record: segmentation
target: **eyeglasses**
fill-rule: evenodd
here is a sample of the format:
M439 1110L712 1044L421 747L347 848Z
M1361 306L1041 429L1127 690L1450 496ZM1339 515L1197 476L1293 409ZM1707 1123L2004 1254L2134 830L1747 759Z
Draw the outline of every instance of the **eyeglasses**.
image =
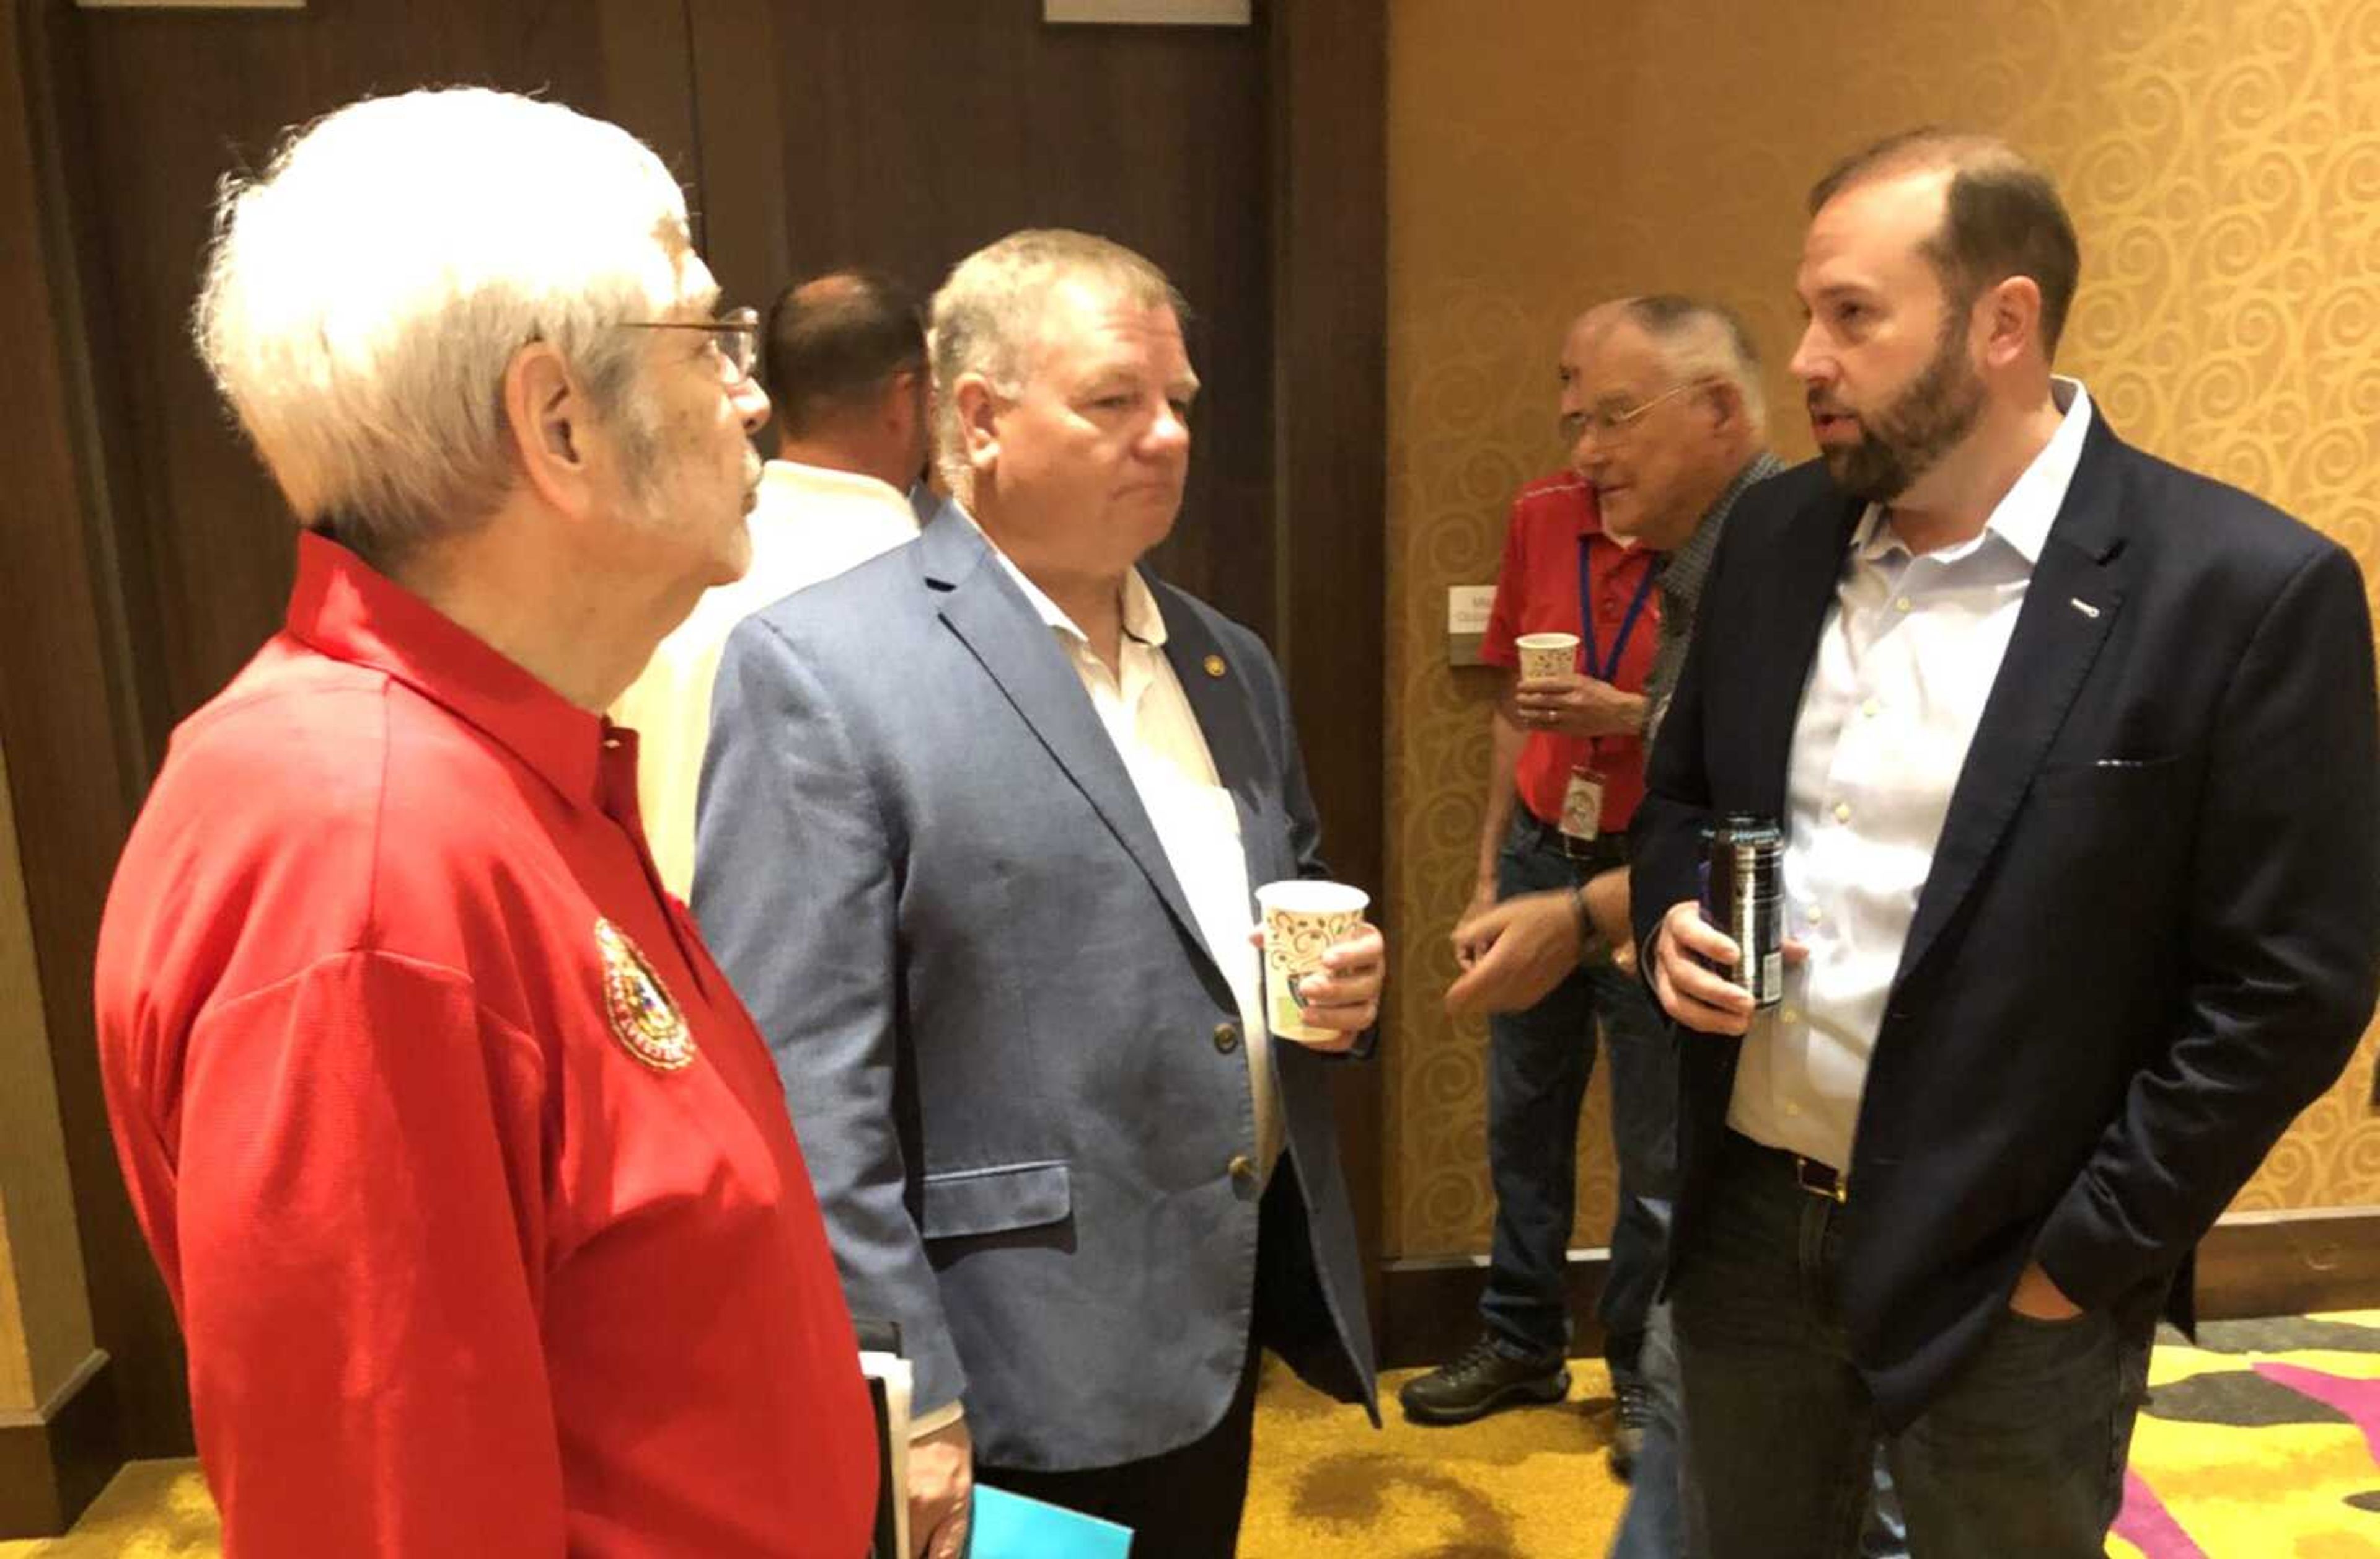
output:
M732 310L710 321L624 322L625 328L701 330L710 334L712 347L719 358L722 381L731 385L740 384L749 378L757 359L760 320L756 309L744 307Z
M1658 406L1711 382L1706 377L1685 381L1657 396L1632 407L1614 410L1609 403L1601 403L1585 412L1573 413L1564 420L1567 427L1574 438L1592 431L1598 438L1607 439L1633 430L1642 418Z

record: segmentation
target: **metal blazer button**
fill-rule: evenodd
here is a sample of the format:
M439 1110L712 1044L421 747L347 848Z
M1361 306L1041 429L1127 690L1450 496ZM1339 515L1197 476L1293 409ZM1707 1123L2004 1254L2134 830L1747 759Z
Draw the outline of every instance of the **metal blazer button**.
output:
M1227 1166L1230 1176L1234 1180L1245 1184L1254 1180L1256 1174L1256 1166L1252 1158L1245 1154L1236 1154L1232 1157Z
M1239 1041L1239 1032L1234 1025L1228 1023L1220 1023L1212 1030L1212 1042L1219 1053L1229 1054L1237 1048Z

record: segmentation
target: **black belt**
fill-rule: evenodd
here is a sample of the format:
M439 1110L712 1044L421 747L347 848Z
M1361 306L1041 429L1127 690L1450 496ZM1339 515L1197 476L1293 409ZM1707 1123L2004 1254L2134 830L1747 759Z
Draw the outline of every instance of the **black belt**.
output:
M1540 819L1524 805L1514 806L1514 825L1533 846L1554 851L1575 862L1617 866L1626 863L1625 832L1600 834L1592 840L1581 840L1561 832L1558 827Z
M1727 1136L1747 1155L1775 1163L1803 1192L1843 1205L1848 1203L1848 1175L1818 1161L1757 1141L1730 1128Z

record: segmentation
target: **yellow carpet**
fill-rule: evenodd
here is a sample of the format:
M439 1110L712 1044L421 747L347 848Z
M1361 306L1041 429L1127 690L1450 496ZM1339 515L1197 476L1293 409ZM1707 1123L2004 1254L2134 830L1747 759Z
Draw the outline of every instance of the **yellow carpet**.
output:
M1259 1393L1254 1473L1239 1550L1245 1559L1476 1559L1524 1555L1534 1559L1588 1559L1604 1554L1626 1496L1605 1460L1612 1415L1608 1375L1600 1359L1572 1361L1572 1399L1568 1404L1508 1411L1464 1426L1430 1428L1410 1424L1393 1404L1396 1388L1420 1371L1397 1371L1382 1377L1384 1428L1375 1434L1360 1409L1340 1406L1308 1390L1284 1369L1270 1364Z
M2323 1317L2207 1324L2195 1348L2168 1336L2152 1363L2152 1400L2137 1429L2127 1506L2107 1552L2119 1559L2374 1559L2380 1554L2380 1310ZM1358 1411L1326 1402L1275 1367L1259 1392L1256 1463L1241 1553L1255 1559L1600 1559L1625 1494L1608 1474L1603 1455L1611 1419L1607 1379L1598 1361L1578 1361L1570 1404L1506 1413L1469 1426L1430 1430L1406 1424L1391 1407L1388 1426L1376 1434ZM1 1559L219 1559L218 1526L195 1463L154 1462L128 1466L66 1539L0 1544ZM1386 1401L1410 1370L1383 1380Z

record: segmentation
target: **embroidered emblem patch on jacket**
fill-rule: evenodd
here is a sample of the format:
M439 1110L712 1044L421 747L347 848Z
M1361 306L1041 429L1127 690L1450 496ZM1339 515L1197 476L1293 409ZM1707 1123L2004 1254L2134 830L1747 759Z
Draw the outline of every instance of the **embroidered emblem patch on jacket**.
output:
M634 1057L658 1071L670 1072L682 1069L693 1062L698 1053L681 1011L638 946L607 920L598 919L594 934L602 957L605 1006L614 1034Z

